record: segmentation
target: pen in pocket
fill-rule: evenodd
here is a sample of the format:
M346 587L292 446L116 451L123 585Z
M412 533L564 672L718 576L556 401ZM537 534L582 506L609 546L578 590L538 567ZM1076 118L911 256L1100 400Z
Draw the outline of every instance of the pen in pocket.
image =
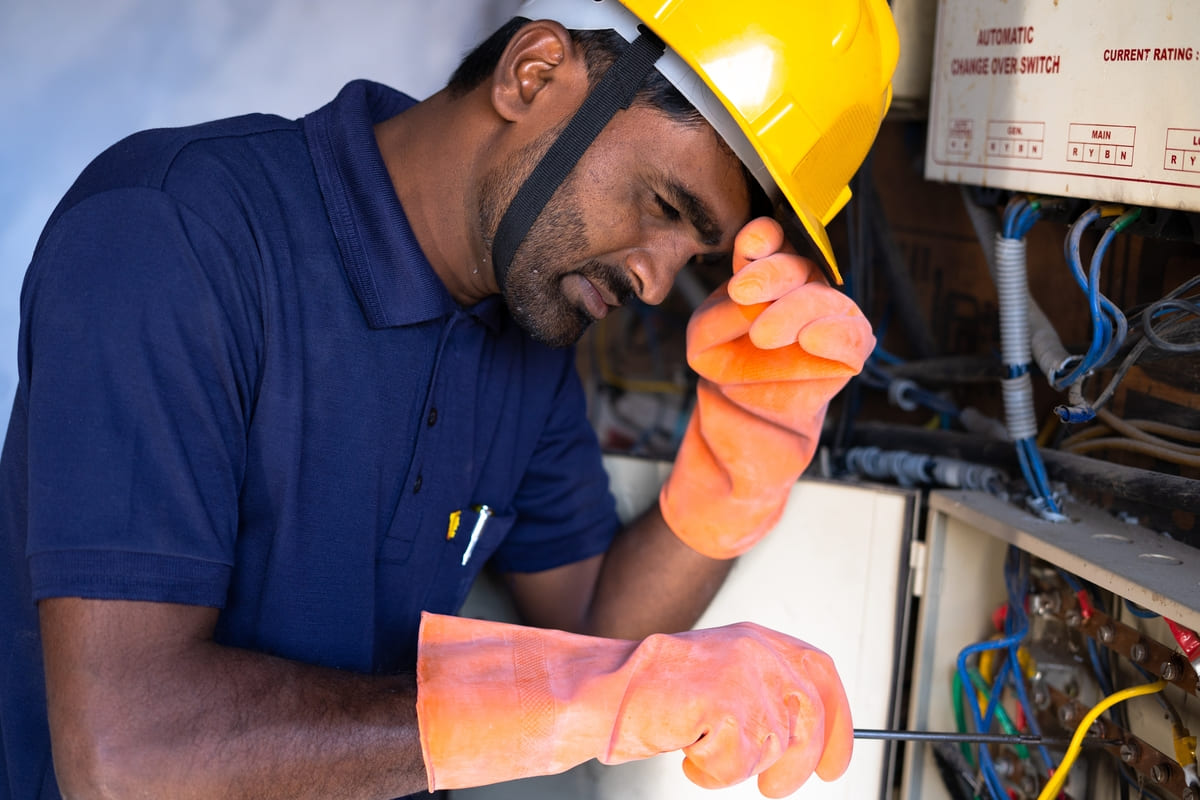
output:
M488 505L484 504L474 508L478 513L478 517L470 535L467 546L464 552L461 563L464 567L468 562L478 542L484 527L493 512Z

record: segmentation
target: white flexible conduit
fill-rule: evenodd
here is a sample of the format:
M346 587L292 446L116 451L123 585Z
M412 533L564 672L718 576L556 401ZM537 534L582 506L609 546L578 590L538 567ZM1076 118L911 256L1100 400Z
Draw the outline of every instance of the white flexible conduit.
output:
M1007 374L1002 381L1003 396L1009 433L1013 440L1036 438L1038 429L1034 406L1032 380L1029 369L1031 354L1028 293L1026 271L1026 242L1021 239L1008 239L997 233L995 237L995 281L998 293L1001 341L1001 355Z
M1063 372L1072 358L1045 313L1029 294L1025 283L1025 302L1028 307L1027 316L1030 333L1029 338L1033 359L1048 380ZM997 272L997 251L994 243L1000 229L993 213L973 202L965 188L962 193L965 207L975 230L994 280Z

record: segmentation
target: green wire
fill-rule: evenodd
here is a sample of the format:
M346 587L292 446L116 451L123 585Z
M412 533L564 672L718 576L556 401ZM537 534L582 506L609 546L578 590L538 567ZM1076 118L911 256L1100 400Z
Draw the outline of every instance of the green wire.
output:
M1142 210L1141 208L1133 208L1120 216L1112 225L1115 234L1121 232L1139 218Z
M954 672L952 693L953 707L957 731L961 733L967 733L965 710L963 700L963 684L959 673L956 669ZM968 764L974 769L975 764L971 747L968 742L960 742L959 747Z
M1019 732L1011 720L1001 703L997 700L995 717L999 722L1004 732L1011 735L1018 735ZM991 688L978 670L969 668L968 673L976 689L985 696L990 695ZM1023 760L1029 760L1029 750L1024 744L1016 744L1015 749L1019 757Z

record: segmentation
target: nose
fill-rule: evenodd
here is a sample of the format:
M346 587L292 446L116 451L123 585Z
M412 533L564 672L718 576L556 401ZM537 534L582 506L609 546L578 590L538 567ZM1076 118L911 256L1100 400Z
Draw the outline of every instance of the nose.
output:
M625 258L625 263L633 278L634 287L639 299L650 305L658 305L665 300L670 291L676 276L685 265L697 255L690 242L674 240L660 240L648 246L636 248L628 252Z

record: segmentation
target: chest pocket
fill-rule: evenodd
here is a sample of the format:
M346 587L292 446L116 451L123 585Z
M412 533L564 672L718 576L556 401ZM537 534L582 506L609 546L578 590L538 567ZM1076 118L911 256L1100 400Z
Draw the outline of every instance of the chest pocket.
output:
M447 523L438 532L427 526L417 537L405 541L387 536L381 548L377 569L379 590L376 611L377 635L377 668L387 671L411 667L416 658L416 635L422 610L452 615L458 611L483 566L508 535L516 521L516 513L492 513L482 527L465 565L462 561L480 512L468 507L461 512L454 538L447 538Z
M474 504L448 515L441 529L435 520L427 520L424 525L416 522L410 526L394 523L392 531L381 540L378 556L379 562L394 565L404 565L412 561L419 566L454 562L462 569L471 569L476 573L499 546L516 522L517 514L513 512L500 512L490 509L486 516ZM473 547L470 540L479 525Z

